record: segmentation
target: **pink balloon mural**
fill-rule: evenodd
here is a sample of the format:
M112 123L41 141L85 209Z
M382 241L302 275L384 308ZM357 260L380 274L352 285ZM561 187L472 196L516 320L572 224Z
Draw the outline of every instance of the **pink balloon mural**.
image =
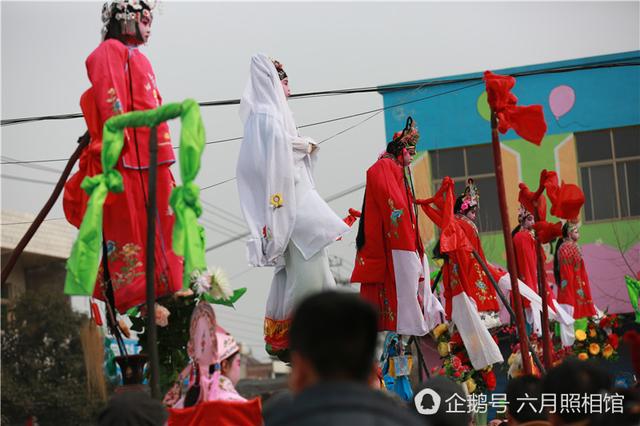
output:
M562 116L569 112L573 108L575 101L575 92L572 87L565 85L556 86L550 93L549 98L549 104L552 112L557 121Z

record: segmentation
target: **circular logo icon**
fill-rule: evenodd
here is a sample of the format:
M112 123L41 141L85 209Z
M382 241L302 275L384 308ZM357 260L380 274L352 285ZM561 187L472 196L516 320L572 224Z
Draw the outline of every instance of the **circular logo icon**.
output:
M422 415L432 415L438 412L439 406L440 408L441 398L437 392L430 388L426 388L418 392L414 397L414 402L417 412Z

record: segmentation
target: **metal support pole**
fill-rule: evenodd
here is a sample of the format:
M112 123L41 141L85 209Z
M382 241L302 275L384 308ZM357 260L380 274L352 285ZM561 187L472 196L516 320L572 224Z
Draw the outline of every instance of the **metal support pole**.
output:
M90 139L88 131L78 139L78 146L68 161L52 193L47 201L24 235L16 246L1 273L1 283L4 284L8 278L18 259L27 245L38 229L56 202L63 189L69 175L80 155L84 149L89 143Z
M494 287L498 296L507 310L513 322L516 322L516 315L514 311L510 305L508 299L502 292L486 264L475 250L472 253L482 268ZM526 346L528 347L533 357L533 361L542 373L544 373L545 369L539 359L527 336L525 335Z
M491 116L492 148L498 193L500 212L507 259L507 265L510 276L516 320L519 335L523 364L526 375L532 374L531 357L528 351L523 349L528 347L527 343L525 323L520 294L517 281L518 277L517 269L508 215L500 144L497 126L497 117L492 109Z
M152 126L149 144L150 150L150 161L148 179L147 231L146 264L146 293L147 315L147 333L148 351L150 366L150 380L151 396L155 399L160 399L159 378L159 358L157 344L157 332L155 320L155 267L154 263L155 257L156 201L157 151L157 128Z

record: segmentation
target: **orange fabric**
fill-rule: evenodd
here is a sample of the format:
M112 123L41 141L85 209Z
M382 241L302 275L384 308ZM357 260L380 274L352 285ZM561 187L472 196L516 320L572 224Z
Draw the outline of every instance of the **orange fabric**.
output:
M258 397L247 402L229 401L221 401L219 400L200 403L192 407L184 409L168 409L169 415L168 426L258 426L263 425L261 401Z

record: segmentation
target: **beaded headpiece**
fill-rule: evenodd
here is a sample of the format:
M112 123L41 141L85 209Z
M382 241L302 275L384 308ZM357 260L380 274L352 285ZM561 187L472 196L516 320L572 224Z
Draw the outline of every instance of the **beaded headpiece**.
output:
M526 209L521 203L518 210L518 221L519 223L523 223L526 219L526 218L531 215L532 216L534 215Z
M462 195L462 204L460 209L463 213L474 207L479 207L479 192L472 178L467 179L467 185Z
M272 59L272 61L275 67L278 74L279 78L281 81L288 77L288 76L284 70L283 65L283 64L278 61L274 59Z
M137 35L137 24L143 16L152 18L152 11L156 5L156 0L111 0L104 3L101 16L103 24L102 31L102 38L104 39L108 31L109 23L113 17L121 23L122 35Z
M405 127L402 131L395 132L393 136L392 143L398 143L406 147L414 147L417 145L420 135L417 127L412 117L408 117Z

